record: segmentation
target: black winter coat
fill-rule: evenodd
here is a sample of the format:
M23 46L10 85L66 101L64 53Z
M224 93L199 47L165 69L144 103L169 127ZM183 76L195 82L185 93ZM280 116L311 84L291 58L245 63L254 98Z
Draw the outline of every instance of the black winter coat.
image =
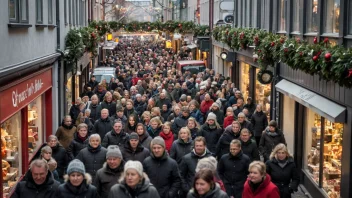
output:
M171 108L172 104L171 100L167 98L163 99L160 99L160 98L156 101L155 106L160 108L161 110L162 108L162 107L164 104L167 105L168 109Z
M129 136L130 135L126 133L122 130L118 135L114 130L109 131L104 137L102 142L102 146L106 148L110 145L116 145L120 147L122 147L128 140Z
M149 150L150 150L150 144L152 140L152 136L151 138L147 132L143 133L145 134L139 136L139 141L141 145Z
M269 157L272 151L275 147L277 145L280 143L282 143L286 145L286 143L284 135L280 130L276 129L276 133L269 132L269 129L266 129L266 131L262 133L262 134L259 145L259 149L261 153L264 157L264 159L269 159Z
M174 133L175 137L176 138L177 138L179 130L183 127L187 126L187 124L188 118L191 116L185 117L181 114L181 115L176 118L175 119L173 123L171 129L172 127L172 132Z
M212 154L213 152L214 156L216 152L216 146L222 134L222 129L220 128L211 129L207 123L203 124L205 125L202 125L199 131L199 136L203 136L206 139L207 147Z
M115 120L120 120L122 123L124 127L127 123L127 121L128 121L126 116L124 114L121 118L116 115L118 114L114 114L114 115L110 117L112 125L114 125Z
M282 168L279 164L278 160L275 158L271 159L266 162L267 172L271 177L271 181L277 186L280 192L280 197L289 198L291 197L291 193L293 193L293 191L297 191L300 180L299 174L296 166L293 159L291 157L287 159L286 165Z
M135 110L140 117L142 115L145 110L146 112L147 104L146 102L142 102L138 103L137 100L134 105Z
M157 158L152 154L143 161L143 169L150 179L150 181L156 188L161 198L175 198L179 189L181 188L181 179L177 163L174 159L170 158L165 151L163 156L161 158Z
M188 154L192 151L193 144L193 140L191 139L187 142L182 141L184 140L178 139L177 140L173 142L170 152L170 157L174 159L179 164L181 163L182 157L183 157Z
M253 127L251 123L252 122L250 122L246 120L242 123L240 123L241 125L241 130L245 128L247 128L252 135L253 137Z
M187 154L183 157L179 166L182 182L182 188L184 192L188 192L191 189L194 178L196 171L195 171L198 161L203 158L212 156L213 155L206 150L204 154L200 156L196 154L194 150Z
M73 160L83 148L86 148L89 143L89 141L88 136L84 142L83 140L78 137L77 132L74 134L74 138L71 142L67 150L68 158L69 156L69 161Z
M97 189L97 191L100 196L100 197L104 198L108 197L110 190L112 186L118 183L118 180L123 173L124 169L124 161L121 161L121 163L117 169L115 170L110 169L106 163L105 163L101 169L99 169L97 173L94 181L93 184Z
M240 132L236 134L232 131L232 125L229 125L225 130L223 134L221 136L217 144L216 149L216 153L217 159L219 159L225 154L229 153L229 149L231 141L234 139L239 139L240 135Z
M149 179L144 179L142 183L138 185L134 192L136 192L135 197L142 198L160 198L159 194L155 187L152 183L150 183ZM117 184L112 187L108 198L133 198L128 189L129 188L125 182L126 181L123 181L119 184Z
M49 170L47 175L46 180L43 185L41 185L38 189L33 179L32 174L30 170L28 170L23 180L16 185L16 188L14 192L11 197L12 198L42 198L55 197L55 194L60 184L58 181L54 180L54 177L50 171Z
M99 118L101 117L101 110L104 109L108 109L109 111L109 116L112 116L116 114L116 103L114 102L106 103L108 102L104 101L103 102L102 101L98 107L97 112L98 119Z
M93 122L91 123L93 123L101 117L98 117L98 104L95 105L91 104L90 104L88 108L92 111L91 112L89 117Z
M259 150L255 141L251 139L250 138L247 142L243 142L241 139L241 148L244 154L245 154L249 157L251 161L260 160L259 151Z
M106 160L106 155L107 151L108 150L103 147L99 146L98 148L94 149L89 145L86 148L82 149L76 157L76 159L78 159L84 163L85 165L86 172L90 174L92 177L93 181L94 181L97 171L101 168L102 168Z
M150 156L149 150L148 149L144 147L139 143L135 151L132 148L129 141L127 141L124 145L122 151L123 158L126 162L130 160L137 161L141 162L142 163L146 158Z
M63 146L62 146L58 143L55 147L51 147L52 149L52 156L55 160L57 163L57 167L56 169L58 173L59 177L59 178L63 178L63 176L65 173L68 163L68 158L67 153Z
M219 109L215 111L211 110L207 112L206 117L207 118L209 113L211 112L215 114L216 115L216 119L218 123L221 127L223 126L225 115L224 117L224 112L221 110Z
M102 119L100 118L94 123L93 134L96 133L100 135L102 141L104 137L106 133L107 133L113 129L112 127L112 123L110 119L111 118Z
M56 193L56 198L99 198L96 187L90 184L89 185L86 179L84 179L82 184L78 188L74 186L68 181L63 184L60 185Z
M263 131L265 130L268 125L268 122L267 117L262 111L260 112L255 112L252 116L251 121L253 128L253 132L255 137L259 137L261 136Z
M71 115L72 123L76 123L76 121L78 117L79 113L80 115L81 110L80 110L78 105L75 105L71 106L69 113L70 117Z
M207 193L206 195L202 196L202 198L229 198L229 196L224 192L219 188L221 187L216 186L216 187ZM197 194L193 191L195 190L193 188L192 191L191 189L187 195L187 198L198 198L201 196Z
M247 175L249 174L248 170L250 162L250 158L241 151L235 156L234 156L230 153L223 155L219 161L217 170L219 175L225 186L226 191L228 195L229 196L233 196L236 198L240 198L242 197L243 187L247 179Z

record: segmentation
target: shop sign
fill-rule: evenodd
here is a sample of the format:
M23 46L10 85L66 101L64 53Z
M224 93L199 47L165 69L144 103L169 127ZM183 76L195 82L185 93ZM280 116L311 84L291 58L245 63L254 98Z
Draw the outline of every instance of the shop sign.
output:
M28 105L32 101L52 87L52 71L51 69L44 72L24 81L17 84L5 90L0 93L1 97L0 98L0 122L4 121L24 107Z

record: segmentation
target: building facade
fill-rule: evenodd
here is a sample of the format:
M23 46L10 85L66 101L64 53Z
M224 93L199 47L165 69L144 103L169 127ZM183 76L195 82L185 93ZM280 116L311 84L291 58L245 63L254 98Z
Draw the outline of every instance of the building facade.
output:
M262 104L267 114L269 119L274 119L278 121L285 135L290 152L294 155L296 163L300 171L301 183L306 192L313 197L352 197L351 187L351 150L352 106L351 101L352 91L333 82L320 80L318 76L312 76L301 71L297 71L284 64L277 64L275 68L271 68L275 77L273 82L268 85L263 85L256 79L259 69L257 63L253 61L253 49L234 51L225 44L212 40L212 61L213 69L220 73L230 76L234 83L243 93L244 97L252 97L257 104ZM312 42L315 37L320 40L328 38L331 43L351 47L352 39L352 2L347 0L310 0L306 1L300 0L295 1L291 0L235 0L234 21L233 26L240 27L258 28L291 38L299 38ZM209 24L209 19L202 14L209 13L209 0L201 0L201 14L200 18L201 24ZM222 51L232 53L232 60L222 60L218 57ZM214 0L214 27L217 21L217 13L219 8Z

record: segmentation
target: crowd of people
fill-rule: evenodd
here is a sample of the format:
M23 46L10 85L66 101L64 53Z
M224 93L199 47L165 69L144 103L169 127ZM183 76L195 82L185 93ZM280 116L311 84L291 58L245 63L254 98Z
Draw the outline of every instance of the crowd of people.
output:
M299 175L292 157L287 150L285 137L275 120L268 121L267 113L249 97L245 102L241 93L230 80L210 69L194 74L189 71L182 72L175 69L177 61L182 59L181 54L165 49L163 42L157 41L152 36L143 38L136 36L132 39L121 39L119 44L102 64L116 69L116 77L107 82L104 78L98 83L93 75L86 85L80 98L76 99L74 104L54 135L50 135L47 141L31 164L23 180L17 185L12 197L86 197L167 198L187 197L246 198L290 198L292 193L297 190L299 183Z

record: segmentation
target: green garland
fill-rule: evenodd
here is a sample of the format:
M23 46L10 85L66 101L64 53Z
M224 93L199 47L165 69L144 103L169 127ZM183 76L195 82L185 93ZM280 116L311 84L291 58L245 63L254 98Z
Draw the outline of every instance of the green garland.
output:
M231 49L236 50L246 49L250 46L254 46L254 53L258 56L254 56L254 61L257 61L263 71L269 66L274 67L276 64L281 62L286 64L295 70L300 70L311 75L318 75L322 80L332 81L348 88L352 87L352 48L347 49L342 46L332 46L327 38L320 42L315 37L313 43L308 43L297 38L287 38L283 36L267 32L262 30L250 28L232 28L229 26L219 26L214 28L212 35L216 41L226 43Z
M83 43L82 36L81 32L77 29L71 29L67 34L65 40L66 49L65 50L63 53L64 53L64 59L67 63L69 65L73 66L74 70L76 68L78 60L83 56L84 50L85 47Z

